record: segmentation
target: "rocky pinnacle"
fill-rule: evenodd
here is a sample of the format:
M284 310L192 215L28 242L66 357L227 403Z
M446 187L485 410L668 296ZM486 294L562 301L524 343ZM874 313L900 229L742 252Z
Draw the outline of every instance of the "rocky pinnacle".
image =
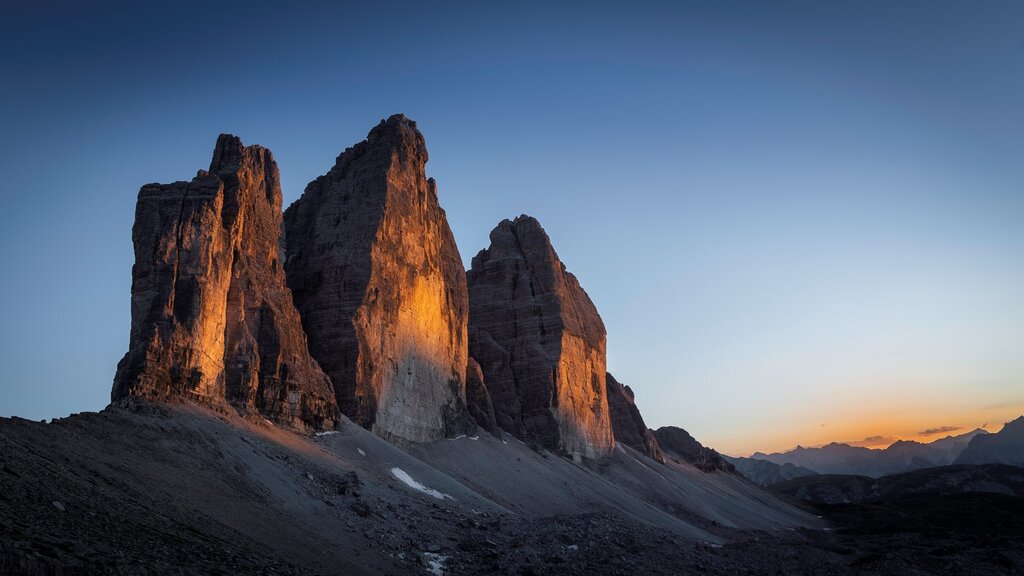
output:
M614 443L606 391L606 330L592 302L573 275L566 271L537 219L522 215L513 221L504 220L490 233L490 247L475 255L468 276L470 299L471 355L480 364L498 425L521 438L568 454L597 458L612 451Z
M444 211L439 206L435 182L424 175L428 157L424 139L412 120L395 114L371 130L367 139L344 151L329 172L309 183L303 194L285 213L287 257L284 267L309 340L311 352L332 379L341 411L387 440L402 442L427 442L464 432L473 425L465 404L468 301L464 268Z
M189 182L144 185L138 195L133 236L136 261L132 271L132 323L129 350L118 366L111 395L114 401L133 396L166 399L186 397L213 403L230 403L244 412L258 413L274 421L303 431L334 427L338 414L330 382L309 354L300 319L286 284L278 250L282 219L279 173L270 151L259 146L245 147L235 135L219 136L209 171L201 171Z

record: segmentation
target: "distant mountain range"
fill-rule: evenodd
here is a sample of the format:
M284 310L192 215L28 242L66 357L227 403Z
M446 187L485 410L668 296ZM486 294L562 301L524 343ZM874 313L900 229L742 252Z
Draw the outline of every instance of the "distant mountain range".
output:
M806 476L815 476L819 473L804 467L788 463L780 464L762 459L743 457L737 457L723 456L726 460L734 466L735 470L754 483L767 487L789 480Z
M808 448L800 446L787 452L768 454L757 452L749 458L734 458L730 459L740 472L752 480L766 486L773 484L772 480L783 481L813 474L859 475L874 478L921 469L954 464L974 464L1001 463L1020 466L1024 464L1024 416L1005 425L999 433L991 434L980 428L964 434L946 437L929 443L901 440L884 449L873 449L841 443L831 443L825 446ZM781 466L791 465L796 468L775 470L758 462L766 462Z

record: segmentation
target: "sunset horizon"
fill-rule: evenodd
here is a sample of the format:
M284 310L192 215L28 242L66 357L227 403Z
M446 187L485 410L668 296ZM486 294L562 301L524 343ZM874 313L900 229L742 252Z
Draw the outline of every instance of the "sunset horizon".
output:
M13 574L363 576L791 574L985 576L1024 570L1024 2L755 0L521 3L327 2L14 2L0 5L1 171L7 194L0 239L8 253L0 291L0 572Z

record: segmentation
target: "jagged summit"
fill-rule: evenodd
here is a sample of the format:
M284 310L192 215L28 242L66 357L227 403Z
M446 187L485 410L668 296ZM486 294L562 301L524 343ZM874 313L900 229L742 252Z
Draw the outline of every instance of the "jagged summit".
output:
M998 463L1008 464L1016 466L1024 466L1024 415L1009 422L1005 423L1001 430L993 434L977 434L972 437L964 450L959 455L956 461L957 464L975 464Z
M468 275L471 332L470 355L479 362L499 426L521 438L546 447L591 458L607 454L614 446L606 389L605 353L606 335L604 324L588 295L560 261L547 235L536 218L523 215L513 221L503 220L490 232L490 246L474 256Z
M332 379L340 411L387 439L400 442L426 442L462 433L473 424L465 406L468 300L462 261L444 213L438 204L435 181L425 176L426 145L414 121L395 114L372 129L365 140L345 150L330 171L309 183L302 196L285 211L287 278L309 339L311 352Z
M270 151L259 146L245 147L238 137L224 134L218 138L208 174L202 171L190 182L144 185L139 192L133 236L136 260L132 273L132 325L129 351L118 365L111 396L114 401L130 396L169 399L191 397L214 403L226 402L292 427L305 430L333 427L338 415L330 383L308 352L307 343L279 262L278 244L281 228L281 192L278 171Z
M1012 430L1024 431L1024 416L1021 416L1005 424L1002 430L1006 431L1007 430L1014 431Z

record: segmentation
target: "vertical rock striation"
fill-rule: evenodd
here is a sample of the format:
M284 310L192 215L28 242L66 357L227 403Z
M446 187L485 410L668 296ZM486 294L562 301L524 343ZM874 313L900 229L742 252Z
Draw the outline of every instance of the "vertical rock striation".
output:
M464 268L444 211L439 207L435 182L425 176L427 149L415 122L395 114L371 130L366 140L342 152L331 171L308 184L301 198L285 211L287 279L310 341L310 351L333 381L341 411L390 441L426 442L460 433L473 425L465 406L468 304Z
M665 463L655 434L646 425L639 410L635 404L634 394L631 388L620 383L609 373L606 376L606 382L609 410L615 441L627 445L659 462Z
M488 390L485 384L482 371L476 359L469 357L466 372L466 393L468 410L478 426L495 435L500 435L500 430L497 424L492 401Z
M118 365L112 392L114 402L130 395L163 399L186 397L217 403L226 402L302 431L333 427L338 414L330 382L309 354L300 319L286 284L278 253L282 219L279 174L270 151L259 146L244 147L237 136L219 136L209 171L200 171L191 182L146 185L139 191L133 235L136 261L132 273L132 323L129 350Z
M606 389L606 330L591 300L573 275L566 271L537 219L522 215L514 221L503 220L490 234L490 247L477 254L468 273L471 330L470 355L480 363L499 426L521 438L571 454L597 458L610 452L614 446Z

